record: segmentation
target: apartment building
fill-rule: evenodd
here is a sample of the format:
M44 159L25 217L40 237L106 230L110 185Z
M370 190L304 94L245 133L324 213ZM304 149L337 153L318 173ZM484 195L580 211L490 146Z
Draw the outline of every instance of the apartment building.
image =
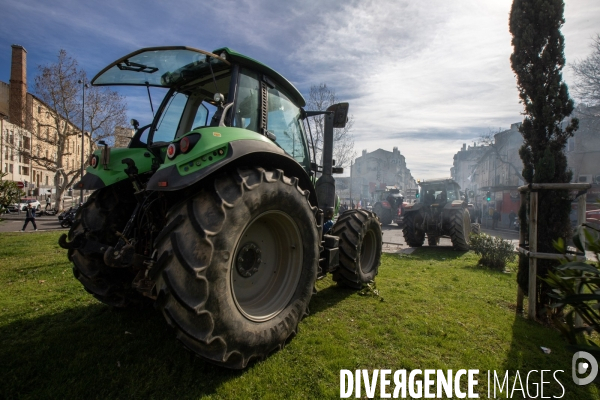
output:
M59 179L61 185L63 180L56 175L56 163L58 155L58 135L55 127L57 122L64 128L66 122L57 117L49 106L27 90L26 50L21 45L12 45L12 51L10 83L0 82L0 164L2 171L7 174L6 179L24 183L28 195L43 196L55 187L55 179ZM79 170L81 166L81 154L93 144L88 133L84 134L82 150L81 128L70 124L66 127L74 133L64 140L65 149L60 156L63 157L63 168L67 171Z

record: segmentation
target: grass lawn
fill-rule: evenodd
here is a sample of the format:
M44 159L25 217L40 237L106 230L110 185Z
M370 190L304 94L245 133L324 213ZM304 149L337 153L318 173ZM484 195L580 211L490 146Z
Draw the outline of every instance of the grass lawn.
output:
M82 288L73 276L65 251L57 246L58 232L32 234L0 233L0 399L84 399L141 398L145 399L252 398L340 398L340 369L453 369L480 369L477 388L481 398L487 398L487 370L520 372L524 384L528 370L565 370L557 375L565 390L564 399L595 399L600 397L596 386L578 387L571 380L571 354L564 349L565 343L556 331L515 315L516 286L515 274L498 273L476 267L477 255L440 248L421 248L411 255L384 255L376 282L379 295L363 295L337 287L329 278L319 281L310 308L311 314L301 322L299 335L283 350L243 371L231 371L216 367L192 356L181 347L161 315L154 310L114 310L98 302ZM560 396L563 390L547 372L544 396ZM543 353L539 346L550 348L551 354ZM513 398L523 398L518 390ZM530 386L532 397L536 387Z

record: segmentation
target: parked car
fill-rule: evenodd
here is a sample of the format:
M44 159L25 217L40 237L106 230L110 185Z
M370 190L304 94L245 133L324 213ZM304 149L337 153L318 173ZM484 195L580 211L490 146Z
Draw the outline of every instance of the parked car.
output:
M34 209L39 210L41 209L41 204L37 199L33 198L24 198L20 199L19 203L15 203L10 205L7 207L10 212L15 212L20 210L22 211L26 209L28 204L31 204Z

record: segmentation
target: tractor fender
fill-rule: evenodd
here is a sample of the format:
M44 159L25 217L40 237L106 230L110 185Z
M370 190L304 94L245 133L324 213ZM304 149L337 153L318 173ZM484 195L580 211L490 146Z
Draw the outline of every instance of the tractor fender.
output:
M155 156L150 153L146 148L110 148L110 158L109 163L105 166L101 164L101 150L96 150L92 155L90 160L95 159L95 166L89 165L86 169L86 173L80 181L74 185L74 189L79 189L94 190L109 186L128 179L129 178L125 171L127 167L121 161L128 158L134 161L135 165L138 170L138 174L143 174L151 171Z
M444 211L452 210L456 210L460 209L465 208L465 205L463 201L461 200L455 200L451 202L447 202L444 207Z
M424 206L422 203L415 203L417 204L412 204L404 206L404 214L405 214L413 212L417 212L421 210Z
M189 174L183 176L178 172L181 166L174 164L160 169L148 180L147 189L166 192L172 192L186 189L217 172L227 168L259 166L266 168L282 169L286 175L298 178L299 187L310 192L309 199L311 205L318 206L316 192L312 182L306 171L299 163L280 148L264 141L243 139L229 142L225 157L206 167Z

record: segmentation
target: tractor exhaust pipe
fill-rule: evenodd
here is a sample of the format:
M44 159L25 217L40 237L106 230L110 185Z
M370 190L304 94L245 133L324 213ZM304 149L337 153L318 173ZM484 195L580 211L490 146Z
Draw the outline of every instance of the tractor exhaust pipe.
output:
M333 169L333 128L342 128L346 126L349 103L338 103L331 106L325 111L323 141L323 165L322 174L316 182L316 189L319 206L325 213L325 219L332 218L335 206L335 180L333 177L333 172L342 172L341 169Z

